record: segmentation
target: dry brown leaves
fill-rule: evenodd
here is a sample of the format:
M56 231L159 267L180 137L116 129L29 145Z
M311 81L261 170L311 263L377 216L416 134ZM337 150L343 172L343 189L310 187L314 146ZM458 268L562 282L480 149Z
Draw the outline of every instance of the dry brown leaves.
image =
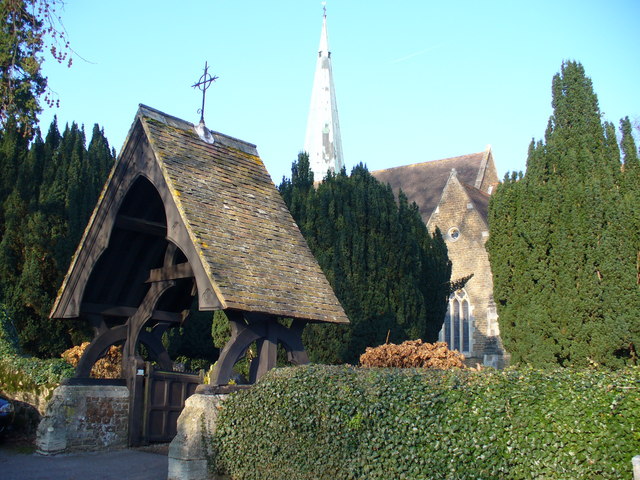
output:
M399 345L393 344L385 344L374 348L369 346L360 357L360 365L365 367L423 368L444 369L466 368L464 363L465 357L456 350L449 350L447 342L426 343L419 339L406 341Z
M111 346L105 355L95 363L91 371L91 377L94 378L114 379L121 378L122 346ZM71 348L62 353L62 358L70 364L75 367L78 363L83 353L89 345L89 342L85 342L80 345Z

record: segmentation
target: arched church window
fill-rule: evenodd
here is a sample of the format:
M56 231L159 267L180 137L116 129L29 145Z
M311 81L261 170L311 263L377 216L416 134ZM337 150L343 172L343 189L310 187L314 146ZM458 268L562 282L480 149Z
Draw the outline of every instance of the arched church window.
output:
M439 336L439 340L448 343L450 349L454 349L467 354L471 353L473 349L472 332L473 334L473 323L471 315L472 308L469 299L468 295L463 288L451 294L445 320Z

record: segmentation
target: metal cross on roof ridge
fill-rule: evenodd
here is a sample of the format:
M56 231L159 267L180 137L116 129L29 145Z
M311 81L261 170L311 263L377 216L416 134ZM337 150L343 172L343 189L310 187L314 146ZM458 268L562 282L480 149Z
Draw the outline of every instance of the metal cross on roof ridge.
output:
M205 61L204 73L194 85L191 86L194 88L199 88L203 93L202 103L202 107L196 112L201 114L200 123L204 123L204 119L205 101L206 91L213 82L219 78L218 76L213 76L208 73L208 63Z

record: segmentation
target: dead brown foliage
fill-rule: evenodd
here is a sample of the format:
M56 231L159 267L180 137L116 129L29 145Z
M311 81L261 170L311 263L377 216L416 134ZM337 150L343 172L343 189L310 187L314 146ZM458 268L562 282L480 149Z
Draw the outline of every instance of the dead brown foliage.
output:
M422 368L445 369L466 368L464 363L465 357L456 350L449 350L447 342L426 343L419 339L406 341L399 345L388 343L374 348L369 346L360 357L360 365L366 367Z
M91 371L91 378L117 379L121 377L122 346L111 346L105 355L95 363ZM85 342L80 345L71 348L62 353L62 358L70 364L75 367L78 363L82 355L88 346L90 342Z

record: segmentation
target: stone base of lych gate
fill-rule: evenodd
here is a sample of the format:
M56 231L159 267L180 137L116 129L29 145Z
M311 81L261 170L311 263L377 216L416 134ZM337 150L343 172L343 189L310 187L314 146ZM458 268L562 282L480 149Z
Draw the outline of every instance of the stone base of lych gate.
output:
M126 448L128 443L129 392L127 386L102 384L100 385L61 385L55 389L53 396L38 427L36 443L38 454L52 455L77 451L93 451Z
M229 477L218 475L215 471L215 454L211 439L216 427L218 413L227 397L226 390L230 387L211 387L207 385L201 385L195 393L186 400L185 407L178 420L176 436L170 444L168 458L168 480L228 480Z

